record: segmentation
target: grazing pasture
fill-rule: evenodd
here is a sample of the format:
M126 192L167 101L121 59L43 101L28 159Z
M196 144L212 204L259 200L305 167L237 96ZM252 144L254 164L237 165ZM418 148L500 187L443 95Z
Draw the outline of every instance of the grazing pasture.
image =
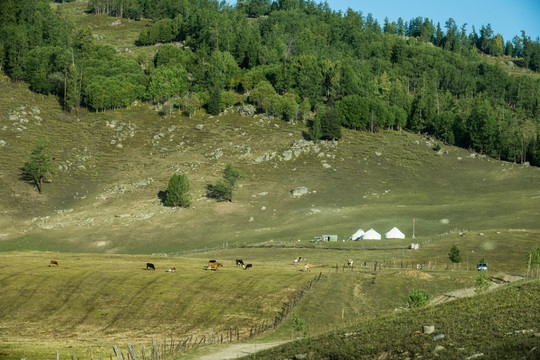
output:
M272 320L279 310L282 303L287 301L292 294L311 280L312 276L296 272L291 266L265 265L257 272L245 272L230 266L221 267L218 273L201 271L200 264L204 259L199 257L165 258L153 257L152 262L157 269L167 269L171 262L182 276L169 276L164 271L141 271L141 262L146 261L149 256L80 254L66 254L62 256L62 266L54 269L47 266L52 252L0 253L0 283L2 290L0 301L0 328L10 330L1 334L0 357L41 359L54 357L56 349L73 352L82 356L91 347L95 356L109 357L113 345L125 346L129 341L149 343L152 338L183 338L191 334L209 336L208 329L218 332L236 326L246 334L254 323Z
M298 271L302 268L290 261L299 248L264 247L225 249L172 257L149 257L145 255L114 255L69 253L61 254L62 266L57 268L47 266L51 258L58 257L58 253L42 252L24 252L0 253L0 282L3 292L0 302L0 328L11 329L2 335L1 353L20 358L50 358L57 349L83 354L91 347L95 356L109 357L113 344L121 346L131 342L149 343L152 337L182 339L191 334L207 335L208 329L218 332L236 326L246 334L254 323L271 322L284 304L316 276L322 274L321 280L307 293L294 310L305 320L309 334L314 335L356 324L359 319L374 318L406 305L408 291L420 287L435 296L451 291L474 286L478 257L486 257L493 276L526 272L525 253L538 243L540 233L532 231L513 232L439 236L432 238L416 238L422 246L417 250L398 249L399 240L378 242L376 251L374 242L347 244L353 246L333 249L303 248L302 252L310 261L312 272ZM291 319L285 319L284 323L265 338L281 339L290 337ZM454 268L446 254L456 241L465 260ZM167 269L173 265L183 276L168 276L165 271L141 271L141 264L150 261L158 269ZM207 263L209 258L219 260L224 266L217 272L201 271L200 263ZM256 271L243 271L235 265L239 256L256 264ZM419 271L412 267L421 262L430 268ZM355 257L354 270L345 265L348 259ZM73 344L66 349L66 341Z

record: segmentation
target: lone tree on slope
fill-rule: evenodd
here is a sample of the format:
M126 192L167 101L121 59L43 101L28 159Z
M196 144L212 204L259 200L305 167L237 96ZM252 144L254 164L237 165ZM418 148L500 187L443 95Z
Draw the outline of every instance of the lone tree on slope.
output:
M52 173L52 168L51 157L48 150L48 144L46 140L42 139L38 143L33 149L31 153L30 158L27 162L22 169L23 173L23 176L30 178L34 182L37 187L40 194L42 194L43 180L48 175Z
M174 207L178 206L185 207L189 207L191 203L190 186L189 180L185 174L177 175L179 174L173 174L169 181L168 187L166 192L165 205Z
M458 246L454 244L451 248L449 254L449 258L454 264L457 263L461 263L462 259L461 260L460 250Z
M211 198L215 198L219 201L228 201L232 202L232 195L233 191L236 187L237 180L242 177L240 170L236 168L236 167L229 163L224 170L223 174L223 178L217 181L215 185L208 185L208 191L207 196Z

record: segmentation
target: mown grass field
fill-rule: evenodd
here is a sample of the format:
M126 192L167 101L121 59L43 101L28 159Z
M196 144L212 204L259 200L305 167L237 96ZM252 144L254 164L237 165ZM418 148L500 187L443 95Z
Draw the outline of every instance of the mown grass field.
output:
M12 83L2 75L0 98L0 228L0 358L52 359L59 349L63 357L89 357L90 347L95 357L110 357L112 344L125 347L129 343L149 343L152 338L181 338L191 334L207 334L236 326L247 330L254 323L273 320L283 303L320 273L323 277L294 310L305 320L309 336L319 336L331 330L340 333L379 329L349 340L373 345L373 355L401 348L413 354L415 346L423 350L429 341L411 334L430 315L456 340L464 325L456 321L455 313L471 314L462 322L472 324L466 333L483 326L483 316L493 324L485 339L472 335L462 341L471 343L493 342L493 350L510 340L493 333L533 328L537 333L538 313L522 312L529 302L499 303L499 296L461 301L442 310L387 315L406 304L407 293L414 288L424 289L434 296L475 285L475 264L485 256L492 275L527 273L526 252L540 244L540 170L495 160L442 144L442 153L433 150L437 141L407 132L381 131L375 134L345 130L339 144L319 143L285 161L285 152L293 150L307 128L300 122L292 124L263 116L241 117L234 110L213 118L201 112L189 119L174 112L170 118L161 116L149 103L133 104L130 108L102 113L62 113L57 98L32 94L25 83ZM120 25L110 26L117 19L84 14L84 1L65 4L64 12L82 26L90 26L101 42L110 44L123 54L144 62L150 60L156 48L137 48L134 43L145 22L121 20ZM39 196L34 186L21 180L21 169L38 139L49 138L55 171ZM190 209L165 208L158 197L175 171L187 173L194 201ZM217 203L205 196L207 186L219 179L227 162L236 165L243 174L232 203ZM359 228L385 233L395 225L407 235L405 240L342 242ZM536 299L538 282L507 290L516 298ZM342 350L326 347L337 354L360 351L338 336L313 342L341 344ZM264 339L291 339L291 317ZM462 263L455 266L447 259L450 247L456 243L461 250ZM338 234L338 243L312 244L311 239L322 234ZM211 258L222 260L226 266L216 272L204 271L205 263ZM291 262L301 255L314 267L310 274ZM503 309L512 322L485 315L491 309ZM237 257L255 265L247 272L233 265ZM290 190L304 185L310 194L294 199ZM354 272L342 269L348 258L355 259ZM158 265L156 272L143 270L148 260ZM406 250L412 241L421 245L419 250ZM164 272L171 264L178 269L174 275ZM59 268L48 267L51 258L59 261ZM429 266L421 272L413 269L418 263ZM394 324L405 330L393 333ZM294 348L312 345L295 342ZM459 353L449 351L447 359Z

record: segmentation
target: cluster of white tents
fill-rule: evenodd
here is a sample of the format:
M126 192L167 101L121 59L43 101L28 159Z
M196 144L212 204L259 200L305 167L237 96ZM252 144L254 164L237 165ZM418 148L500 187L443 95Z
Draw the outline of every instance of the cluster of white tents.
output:
M360 240L379 240L383 237L377 232L372 228L365 232L361 229L357 230L353 235L351 235L350 239L355 241ZM384 239L404 239L405 235L396 227L393 227L391 230L384 234Z

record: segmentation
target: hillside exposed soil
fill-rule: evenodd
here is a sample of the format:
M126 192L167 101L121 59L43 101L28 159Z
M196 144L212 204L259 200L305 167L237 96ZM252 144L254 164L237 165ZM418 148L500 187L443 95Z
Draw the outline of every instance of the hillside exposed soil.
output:
M239 358L270 348L280 345L288 341L273 341L275 342L255 343L246 343L231 345L218 351L208 355L204 355L198 358L200 360L207 360L222 359L222 360Z
M430 305L435 305L446 302L476 295L475 288L466 288L451 292L435 297L430 303ZM518 275L500 274L495 275L497 276L492 277L490 286L488 290L489 292L503 285L523 279L523 277Z

